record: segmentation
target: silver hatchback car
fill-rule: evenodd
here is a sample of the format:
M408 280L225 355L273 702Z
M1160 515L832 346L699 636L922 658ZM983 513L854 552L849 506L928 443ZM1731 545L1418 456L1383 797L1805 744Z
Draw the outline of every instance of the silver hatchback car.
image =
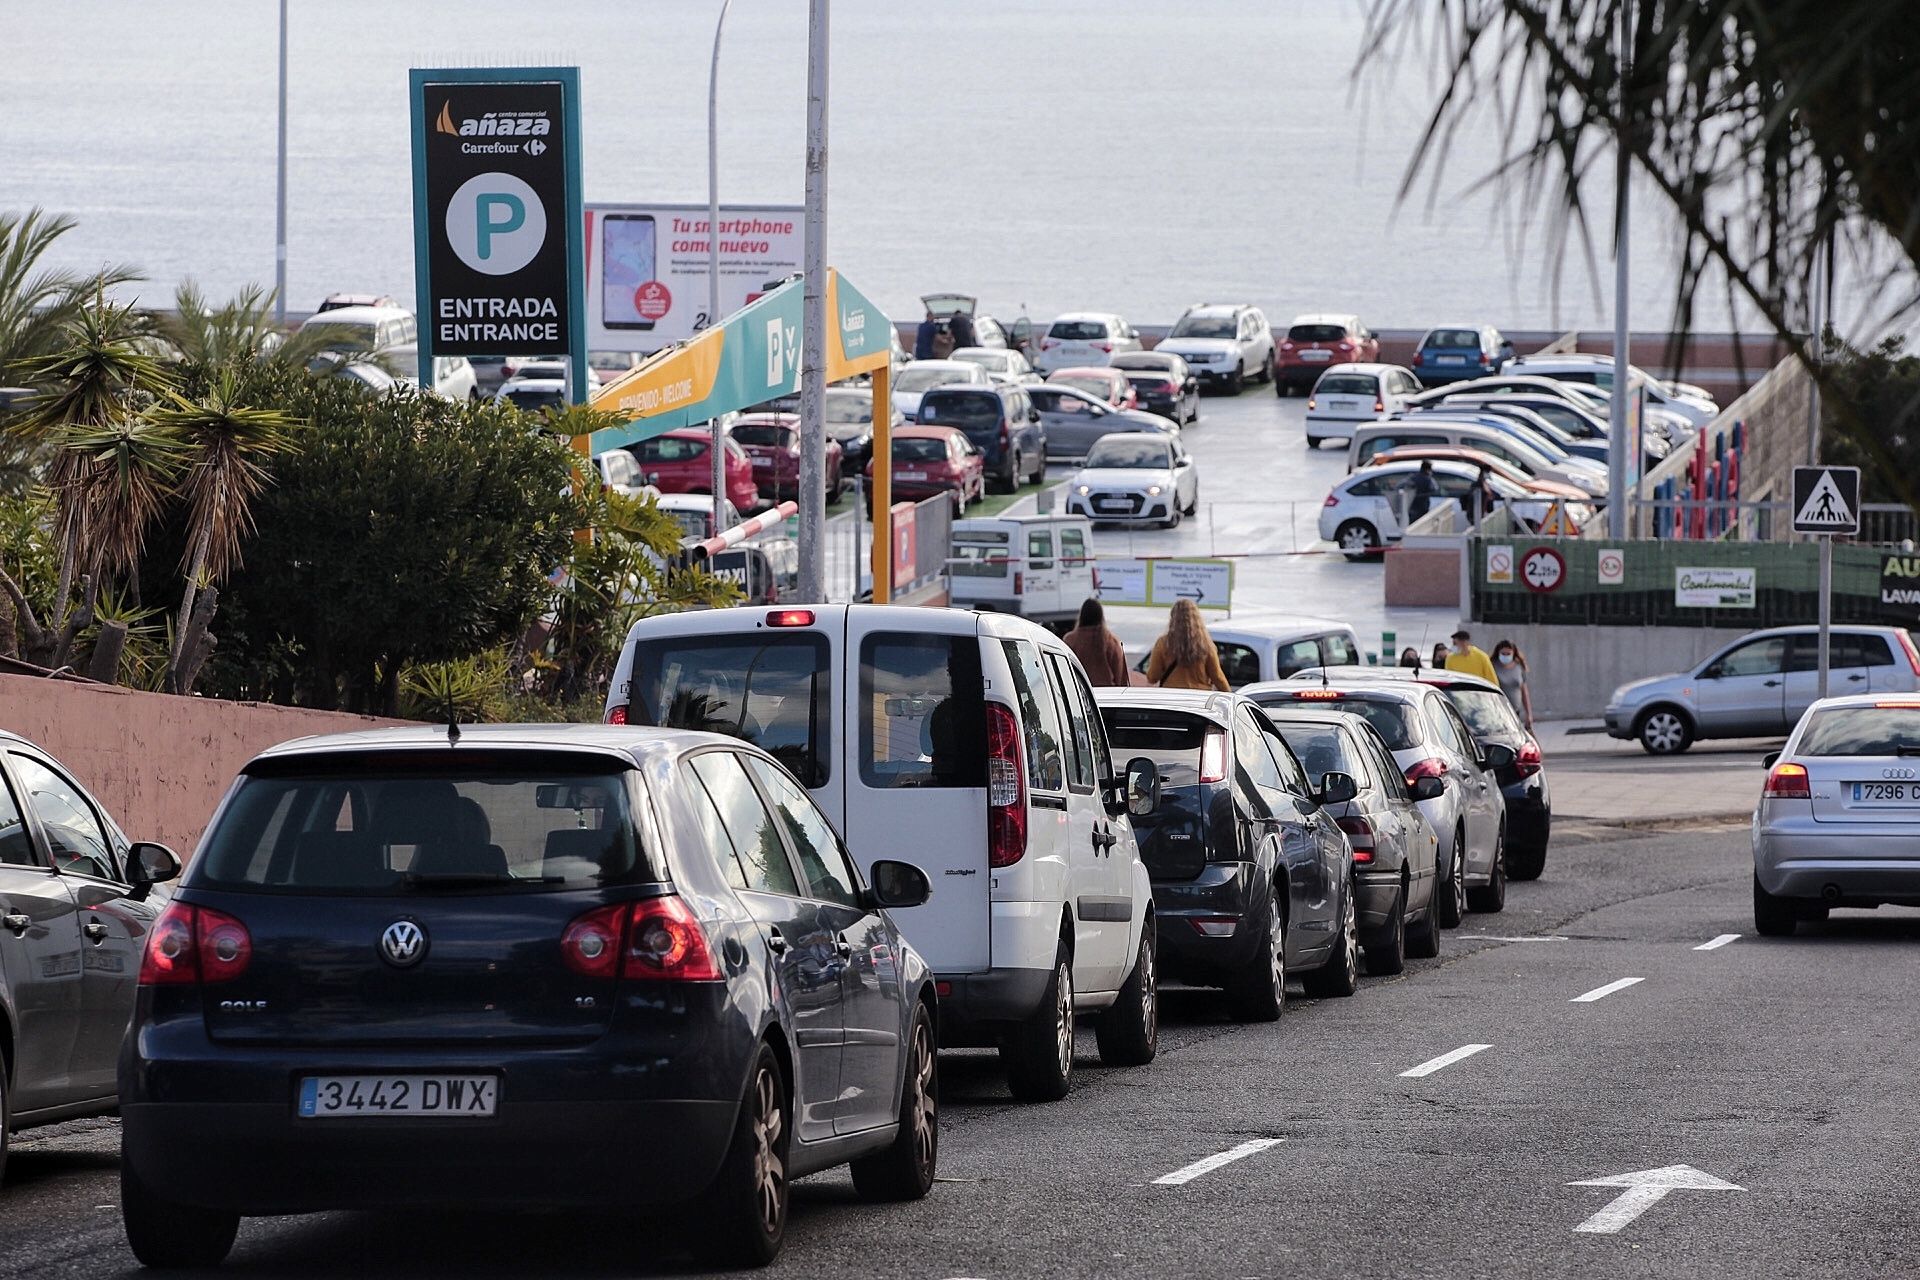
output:
M1829 908L1920 904L1920 697L1858 695L1817 700L1802 718L1781 752L1767 758L1769 773L1753 819L1755 926L1762 936L1790 936L1800 921L1824 919Z

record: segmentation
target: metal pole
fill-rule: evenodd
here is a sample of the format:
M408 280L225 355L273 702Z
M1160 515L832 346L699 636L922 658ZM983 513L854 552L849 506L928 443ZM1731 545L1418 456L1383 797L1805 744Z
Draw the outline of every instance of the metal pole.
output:
M709 243L707 328L719 324L719 208L717 188L717 74L722 35L731 0L722 0L716 25L710 65L708 110L708 177ZM725 457L722 422L717 418L710 422L711 487L713 498L713 528L716 535L726 529L727 486L725 476Z
M1830 654L1830 635L1832 604L1832 536L1826 533L1819 536L1820 548L1819 573L1819 644L1818 667L1818 698L1825 699L1829 692Z
M1833 233L1829 232L1815 258L1813 288L1813 331L1811 348L1817 365L1824 365L1827 355L1825 336L1831 304L1833 257ZM1820 463L1822 405L1820 384L1817 377L1812 380L1810 396L1807 453L1806 464L1812 466Z
M275 317L277 326L285 327L286 319L287 215L287 122L288 40L288 0L279 0L279 48L277 178L276 219Z
M1620 8L1619 91L1619 117L1616 142L1616 195L1614 369L1610 410L1607 531L1610 538L1617 541L1628 537L1628 495L1629 451L1641 448L1640 440L1628 440L1629 344L1628 254L1629 250L1630 111L1627 97L1632 35L1632 0L1622 0Z
M828 64L830 0L810 0L807 145L806 150L803 344L801 374L800 556L799 592L802 602L824 599L824 400L826 365L827 289Z
M871 401L873 477L869 503L873 521L872 564L872 602L889 603L891 594L892 535L891 511L892 499L891 472L891 362L876 368L872 376Z

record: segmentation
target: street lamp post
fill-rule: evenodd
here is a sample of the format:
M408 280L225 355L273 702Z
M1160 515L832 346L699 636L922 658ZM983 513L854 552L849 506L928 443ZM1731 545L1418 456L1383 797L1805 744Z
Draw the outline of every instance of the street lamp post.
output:
M287 90L288 68L288 0L279 0L278 58L278 129L277 156L275 310L276 324L284 328L286 321L287 208Z
M1630 132L1632 124L1628 99L1632 33L1632 0L1622 0L1620 9L1619 90L1619 119L1617 139L1615 249L1614 375L1610 408L1607 530L1609 538L1619 541L1629 534L1628 483L1630 461L1642 446L1640 439L1627 440L1632 419L1629 410L1630 385L1628 272L1629 228Z
M810 0L807 144L806 148L803 348L801 374L801 455L799 504L801 561L798 586L801 601L820 601L825 599L824 508L824 401L827 341L826 258L828 153L828 65L830 0Z
M722 35L731 0L722 0L717 19L710 66L708 105L709 251L707 328L719 323L719 208L717 188L717 75ZM713 531L716 536L729 526L723 516L727 503L726 462L721 419L711 421L711 481L713 500Z

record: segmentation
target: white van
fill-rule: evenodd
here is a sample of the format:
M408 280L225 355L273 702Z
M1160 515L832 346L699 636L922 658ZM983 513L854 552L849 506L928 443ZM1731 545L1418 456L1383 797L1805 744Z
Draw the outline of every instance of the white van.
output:
M644 619L629 631L610 689L608 722L682 726L729 734L761 746L806 785L864 866L909 849L935 885L930 902L895 917L937 974L942 1045L998 1046L1015 1096L1036 1100L1058 1098L1070 1087L1074 1012L1093 1012L1103 1060L1131 1064L1151 1060L1158 1040L1152 893L1128 817L1130 801L1143 813L1159 786L1151 761L1131 760L1124 777L1115 776L1101 719L1083 671L1063 642L1029 621L991 613L878 605L811 605L705 611ZM871 980L856 961L843 975L847 981Z
M979 608L1014 614L1045 625L1072 624L1083 601L1094 594L1090 521L1083 517L1051 514L964 519L953 522L949 557L950 603L959 608Z

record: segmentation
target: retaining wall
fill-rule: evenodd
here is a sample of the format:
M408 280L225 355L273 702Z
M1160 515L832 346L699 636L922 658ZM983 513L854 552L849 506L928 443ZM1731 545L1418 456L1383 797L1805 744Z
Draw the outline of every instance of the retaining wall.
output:
M1599 719L1612 690L1628 681L1688 669L1747 632L1749 628L1648 627L1644 628L1497 624L1474 621L1471 625L1476 645L1490 652L1502 638L1516 644L1528 660L1530 694L1536 719Z

